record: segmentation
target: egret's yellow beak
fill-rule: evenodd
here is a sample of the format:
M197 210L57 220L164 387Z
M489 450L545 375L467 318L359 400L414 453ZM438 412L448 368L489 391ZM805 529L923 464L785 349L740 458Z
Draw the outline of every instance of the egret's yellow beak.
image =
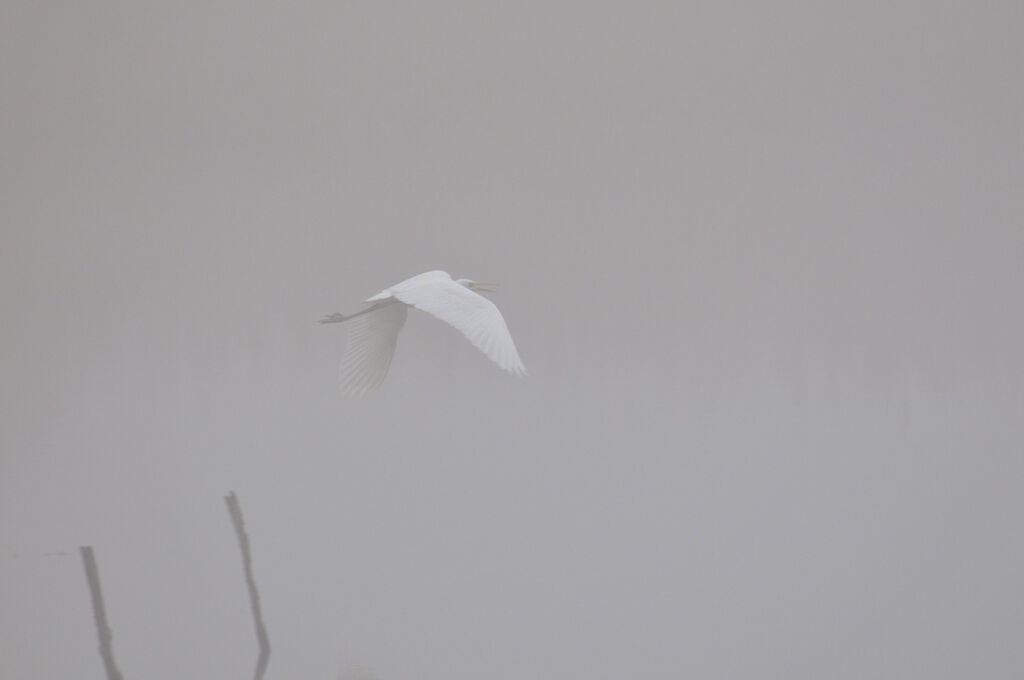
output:
M476 290L481 290L485 292L496 292L495 288L497 284L490 282L483 282L477 281L473 283Z

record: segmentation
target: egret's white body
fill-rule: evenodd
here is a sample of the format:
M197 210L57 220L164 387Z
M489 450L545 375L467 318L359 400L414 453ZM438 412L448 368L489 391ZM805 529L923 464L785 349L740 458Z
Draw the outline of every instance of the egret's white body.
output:
M415 307L451 325L465 335L475 346L500 367L514 375L524 375L526 371L502 315L495 304L474 290L489 290L484 283L465 279L454 280L444 271L432 271L415 276L383 290L364 301L368 306L361 311L347 316L336 313L325 317L320 323L347 322L347 342L339 365L339 384L342 392L348 396L359 397L379 386L387 374L396 346L398 334L405 322L409 307Z

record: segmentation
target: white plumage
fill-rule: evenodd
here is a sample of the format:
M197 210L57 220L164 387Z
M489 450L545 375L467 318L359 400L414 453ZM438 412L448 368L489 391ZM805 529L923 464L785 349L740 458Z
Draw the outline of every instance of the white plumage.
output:
M449 324L461 332L481 351L500 367L514 375L524 375L526 371L502 315L495 304L474 290L489 290L487 284L466 279L453 280L445 271L432 271L418 275L385 289L364 301L370 306L352 315L333 314L322 318L321 323L348 322L347 342L339 365L339 384L342 392L348 396L359 397L376 388L385 378L395 350L398 334L406 320L408 307L415 307Z

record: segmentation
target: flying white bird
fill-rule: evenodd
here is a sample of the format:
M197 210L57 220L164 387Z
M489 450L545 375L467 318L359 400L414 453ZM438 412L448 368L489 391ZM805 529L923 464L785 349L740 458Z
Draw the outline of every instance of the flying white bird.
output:
M526 371L502 315L494 303L474 291L479 290L491 292L490 284L466 279L453 280L447 272L430 271L398 283L365 300L367 307L351 315L336 313L324 317L319 323L348 322L347 341L339 366L339 382L341 390L346 396L359 397L379 386L385 378L395 350L398 334L407 317L408 307L415 307L449 324L464 334L475 346L500 367L514 375L525 375Z

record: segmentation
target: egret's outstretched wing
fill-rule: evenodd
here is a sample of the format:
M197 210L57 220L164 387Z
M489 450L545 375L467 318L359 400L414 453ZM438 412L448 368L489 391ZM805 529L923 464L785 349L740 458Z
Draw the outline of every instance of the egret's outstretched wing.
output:
M374 308L354 316L347 323L346 346L339 365L339 385L343 394L352 397L359 397L379 386L387 374L396 346L398 334L407 317L407 305L393 302L378 305Z
M389 288L386 292L403 302L424 311L449 324L461 332L480 350L500 367L515 375L524 375L526 371L507 326L498 308L488 299L454 281L445 272L430 272Z

